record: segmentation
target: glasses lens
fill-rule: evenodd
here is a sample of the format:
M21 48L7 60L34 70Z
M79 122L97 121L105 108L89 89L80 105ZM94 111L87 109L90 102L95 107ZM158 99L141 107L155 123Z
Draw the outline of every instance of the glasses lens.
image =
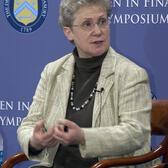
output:
M94 24L91 20L87 20L85 21L81 24L81 28L85 30L88 30L89 31L93 29L94 25Z
M97 23L97 25L101 28L105 27L106 25L107 27L108 21L106 18L100 18Z
M100 17L96 23L93 22L93 20L86 20L80 25L72 25L77 27L80 26L81 28L82 29L88 31L92 31L95 27L96 24L99 28L105 28L108 24L109 23L107 18L103 17L101 17L101 19Z

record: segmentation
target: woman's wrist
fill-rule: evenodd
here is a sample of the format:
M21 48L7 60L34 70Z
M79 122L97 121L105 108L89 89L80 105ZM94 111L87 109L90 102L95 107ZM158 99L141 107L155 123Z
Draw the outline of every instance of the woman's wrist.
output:
M29 146L30 146L35 149L38 150L43 150L43 146L39 144L38 144L31 138L29 142Z
M83 145L85 144L85 138L84 131L85 130L81 129L81 139L80 144Z
M28 147L30 156L31 155L36 155L40 153L43 149L41 148L42 149L38 149L32 146L29 140L29 146Z

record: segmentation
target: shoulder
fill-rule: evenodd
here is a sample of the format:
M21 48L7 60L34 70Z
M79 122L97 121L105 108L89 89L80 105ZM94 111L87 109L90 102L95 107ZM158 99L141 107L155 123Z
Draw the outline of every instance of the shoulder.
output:
M69 60L70 62L72 55L73 57L72 53L68 53L70 54L65 55L62 57L54 61L48 63L45 67L52 70L52 69L56 69L54 68L60 67L67 63Z
M119 53L114 50L112 50L113 53L116 58L116 71L121 74L129 75L133 74L131 75L139 75L146 76L147 78L147 73L146 69L136 63L125 56Z
M65 67L68 65L72 65L72 64L74 60L72 53L70 53L54 61L50 62L45 66L43 71L44 71L48 74L54 74L59 71L60 71Z

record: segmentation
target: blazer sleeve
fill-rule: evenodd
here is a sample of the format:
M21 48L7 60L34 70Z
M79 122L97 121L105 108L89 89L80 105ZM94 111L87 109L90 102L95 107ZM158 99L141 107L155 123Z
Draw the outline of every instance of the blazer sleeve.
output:
M37 161L42 159L46 154L47 152L45 148L40 154L36 155L29 155L29 142L31 135L32 137L34 127L37 121L41 120L43 119L44 103L45 98L47 93L47 81L50 80L46 77L50 76L48 74L47 66L46 66L41 74L41 77L36 89L35 94L33 97L33 101L29 109L28 115L22 120L21 124L18 128L17 133L17 137L20 145L22 149L29 159L37 160Z

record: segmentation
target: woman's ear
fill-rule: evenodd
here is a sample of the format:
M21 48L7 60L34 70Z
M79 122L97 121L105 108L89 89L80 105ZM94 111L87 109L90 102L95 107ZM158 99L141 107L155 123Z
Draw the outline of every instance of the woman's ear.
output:
M63 31L65 35L69 41L73 41L74 40L73 37L73 33L70 27L65 27L64 26Z

